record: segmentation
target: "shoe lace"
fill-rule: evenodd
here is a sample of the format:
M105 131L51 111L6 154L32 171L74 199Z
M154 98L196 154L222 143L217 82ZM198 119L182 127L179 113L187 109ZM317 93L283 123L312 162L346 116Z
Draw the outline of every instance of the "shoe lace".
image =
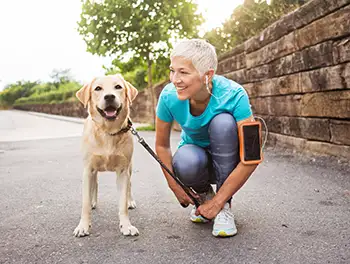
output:
M217 220L222 223L228 223L232 222L232 220L234 216L232 212L228 209L225 208L220 211L220 212L217 216Z

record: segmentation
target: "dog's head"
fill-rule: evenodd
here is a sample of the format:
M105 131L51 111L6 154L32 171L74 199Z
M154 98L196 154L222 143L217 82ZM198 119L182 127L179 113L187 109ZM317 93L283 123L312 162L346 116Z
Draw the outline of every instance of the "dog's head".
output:
M103 118L109 121L114 121L122 111L123 107L128 107L135 98L137 96L138 92L136 88L132 86L129 82L125 81L121 74L115 75L110 75L93 79L90 83L83 86L76 94L77 98L83 103L85 107L89 106L90 113L97 111Z

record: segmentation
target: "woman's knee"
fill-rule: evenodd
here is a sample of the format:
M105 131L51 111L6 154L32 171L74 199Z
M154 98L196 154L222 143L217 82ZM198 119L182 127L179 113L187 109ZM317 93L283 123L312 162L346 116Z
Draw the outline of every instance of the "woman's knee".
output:
M173 167L178 177L186 184L190 185L198 181L202 181L204 179L201 179L206 173L208 162L208 158L205 150L197 146L193 145L185 145L178 149L173 158Z
M209 125L209 134L212 136L221 136L225 138L230 135L236 137L237 135L237 124L234 118L231 114L227 113L222 113L217 115L211 120L211 121Z

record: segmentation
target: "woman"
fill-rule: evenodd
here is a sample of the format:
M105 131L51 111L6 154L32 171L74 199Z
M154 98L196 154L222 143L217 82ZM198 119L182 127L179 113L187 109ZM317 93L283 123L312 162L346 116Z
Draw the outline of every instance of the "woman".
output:
M215 218L212 232L213 236L234 236L237 232L233 215L231 211L231 198L243 185L255 169L257 165L243 165L240 161L237 128L241 123L254 120L247 94L242 86L222 76L214 75L217 68L217 57L214 46L203 40L194 39L183 41L176 45L171 54L170 77L171 82L162 90L157 107L156 130L156 151L159 157L167 167L172 168L176 175L188 186L193 188L205 202L197 208L194 206L190 214L190 219L194 222L208 222L205 218L210 219ZM180 203L187 206L194 203L173 178L163 170L169 186L174 193ZM181 139L178 150L172 157L170 146L170 139L171 125L174 120L178 122L182 128ZM216 184L216 194L215 194L210 184Z

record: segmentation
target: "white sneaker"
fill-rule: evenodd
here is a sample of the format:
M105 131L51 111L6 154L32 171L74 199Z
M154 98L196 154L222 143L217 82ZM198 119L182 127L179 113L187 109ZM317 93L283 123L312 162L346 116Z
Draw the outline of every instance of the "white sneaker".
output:
M210 221L204 218L200 215L195 215L196 209L198 209L194 205L190 213L190 220L195 223L206 223ZM211 200L215 195L215 193L211 185L209 191L205 193L199 194L200 196L204 203L204 201Z
M224 207L215 218L213 228L212 234L217 237L226 237L233 236L237 233L237 229L235 225L234 216L230 209L229 203L226 203Z

